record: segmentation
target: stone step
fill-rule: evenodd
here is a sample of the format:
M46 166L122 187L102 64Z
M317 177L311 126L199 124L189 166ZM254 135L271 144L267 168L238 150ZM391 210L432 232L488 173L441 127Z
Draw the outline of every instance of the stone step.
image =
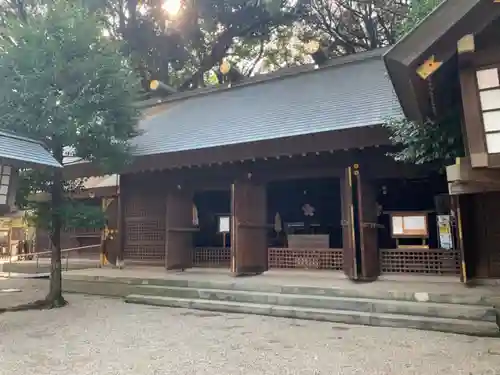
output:
M492 307L473 305L468 305L392 300L383 300L371 298L338 297L324 296L311 296L294 294L272 293L215 289L203 289L176 287L149 286L142 286L136 287L134 293L142 295L159 296L178 298L253 303L267 305L292 306L308 308L314 308L366 312L396 314L471 320L496 322L496 310Z
M50 277L50 273L24 273L4 272L0 272L0 277L5 278L15 279L19 279L48 278Z
M275 285L264 283L226 282L203 280L138 278L128 277L113 277L73 275L65 273L63 285L64 291L83 293L117 296L125 296L129 294L142 294L134 289L139 286L185 287L199 289L209 289L288 294L294 294L310 296L346 297L357 298L370 298L375 299L443 303L448 303L466 305L500 306L500 296L490 295L485 295L481 293L468 293L460 294L460 292L446 293L437 293L432 291L432 284L417 292L405 290L388 290L383 288L382 282L376 288L369 284L365 287L349 288L290 285Z
M181 298L132 294L125 297L125 302L149 305L203 310L234 313L241 313L310 320L362 325L408 328L484 336L499 336L499 330L496 323L491 322L444 318L438 318L369 312L338 310L304 307L288 306L281 306L268 304L246 303L239 302Z

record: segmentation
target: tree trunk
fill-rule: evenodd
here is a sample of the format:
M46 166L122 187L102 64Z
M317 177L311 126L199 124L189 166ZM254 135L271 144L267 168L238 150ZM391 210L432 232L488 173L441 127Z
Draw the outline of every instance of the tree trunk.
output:
M50 280L50 291L46 298L46 301L49 307L62 307L67 303L62 295L62 275L61 252L61 231L62 227L61 212L61 207L63 203L63 187L62 168L56 168L53 175L52 195L51 199L52 201L51 236L52 244ZM57 160L62 163L63 156L62 147L54 148L54 155Z

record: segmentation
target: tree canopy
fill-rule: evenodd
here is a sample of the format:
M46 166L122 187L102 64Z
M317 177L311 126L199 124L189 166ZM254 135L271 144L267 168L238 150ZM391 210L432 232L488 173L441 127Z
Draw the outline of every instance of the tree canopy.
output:
M140 113L135 105L140 93L140 81L129 60L123 53L123 41L105 37L102 32L103 18L74 2L60 0L39 5L21 18L22 22L12 17L4 18L3 37L0 41L0 74L3 79L0 88L0 129L6 129L44 142L56 160L62 163L64 157L73 156L94 161L102 166L103 171L115 169L126 161L130 151L129 140L137 134L136 126ZM65 303L61 294L60 235L63 228L74 225L81 225L83 215L87 225L102 225L102 215L95 211L84 216L85 209L82 205L70 199L69 193L78 188L79 181L64 181L61 169L55 171L39 170L23 171L22 191L50 193L51 202L31 204L29 208L33 209L39 225L49 227L53 245L51 280L51 291L47 299L51 304L60 305Z
M310 62L311 58L304 51L303 44L311 39L319 40L329 57L344 55L377 48L393 44L402 31L409 29L434 0L203 0L82 0L89 10L100 15L105 22L102 26L109 38L124 41L123 51L132 58L133 64L141 76L143 88L150 95L162 95L162 92L149 93L149 83L152 78L182 91L214 83L206 79L225 59L237 66L244 76ZM0 6L0 19L24 18L54 0L6 0Z

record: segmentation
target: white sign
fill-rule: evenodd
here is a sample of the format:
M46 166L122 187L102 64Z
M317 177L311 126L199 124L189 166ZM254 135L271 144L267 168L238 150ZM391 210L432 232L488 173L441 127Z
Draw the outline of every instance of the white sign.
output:
M427 229L426 220L425 216L420 215L418 216L404 216L404 227L405 231L421 231L425 232Z
M393 216L392 219L392 231L394 235L402 235L404 234L403 221L403 217L401 216Z
M391 218L392 230L392 236L397 237L428 237L427 218L426 214L421 215L417 213L410 213L408 214L392 214Z
M221 233L229 233L230 231L230 217L228 216L220 216L218 217L219 221L219 225L218 225L220 234Z
M453 249L453 240L451 228L450 215L438 215L437 218L439 237L439 242L440 248L445 249Z

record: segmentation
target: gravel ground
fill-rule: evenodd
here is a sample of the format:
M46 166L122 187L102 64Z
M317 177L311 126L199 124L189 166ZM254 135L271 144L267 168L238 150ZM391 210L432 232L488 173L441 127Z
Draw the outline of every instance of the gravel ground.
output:
M42 299L47 295L49 288L49 280L45 279L9 279L0 277L0 308L4 308L27 303ZM17 289L22 290L19 292L3 292L8 289ZM0 337L0 343L4 339ZM0 316L0 322L2 319Z
M132 374L137 375L157 374L266 375L293 374L308 375L361 374L365 375L388 374L400 375L413 374L432 375L437 374L460 375L500 374L500 340L411 330L363 327L245 315L212 313L190 310L161 308L126 304L119 300L73 295L68 295L69 306L58 310L9 313L0 315L0 374L47 375L69 374L76 375Z

